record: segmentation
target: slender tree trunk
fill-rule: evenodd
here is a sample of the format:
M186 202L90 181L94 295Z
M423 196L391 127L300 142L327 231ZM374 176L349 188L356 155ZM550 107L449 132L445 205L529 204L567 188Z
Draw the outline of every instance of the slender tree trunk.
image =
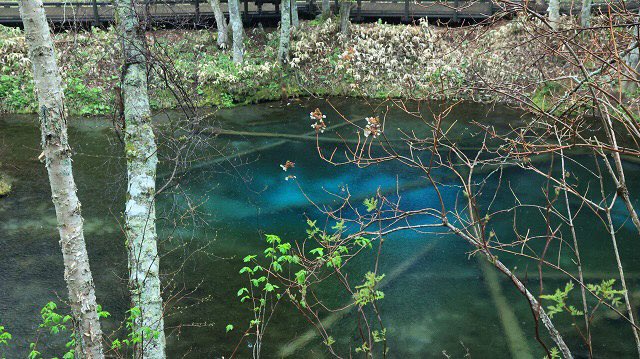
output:
M291 27L290 10L291 0L281 0L281 12L280 35L280 41L278 53L278 60L281 65L285 65L288 63L289 51L290 39Z
M351 9L353 4L352 1L347 0L345 1L341 1L340 4L339 14L340 16L340 29L342 35L348 36L350 31L350 15Z
M242 21L239 10L239 0L228 0L229 20L232 30L233 43L232 45L233 59L234 63L239 64L243 62L244 51L243 36L243 28Z
M210 0L210 4L212 8L214 15L216 23L217 31L217 44L219 48L223 49L228 46L228 28L227 24L226 19L220 5L220 0Z
M578 274L578 278L580 282L580 288L583 311L583 316L585 323L585 336L586 342L589 352L589 357L593 358L593 353L591 331L589 317L589 308L588 306L584 283L585 284L582 266L582 260L580 255L578 238L576 232L574 222L574 215L571 209L568 191L563 189L564 200L567 213L567 220L570 230L571 236L573 240L574 250L576 259L575 263L577 267ZM566 186L567 172L565 165L565 157L564 152L561 148L560 153L561 167L563 180ZM557 139L561 145L560 136L557 136Z
M296 0L291 0L290 7L291 5L291 23L293 28L298 28L299 26L299 20L297 2Z
M559 12L560 8L560 4L559 0L549 0L548 11L548 15L550 24L553 30L558 30L559 24L560 15Z
M40 109L41 135L41 143L56 213L65 270L64 275L69 293L69 302L74 320L75 331L77 340L75 354L77 358L103 358L102 333L96 308L95 290L83 233L83 219L81 215L81 205L78 199L72 169L71 150L69 146L64 108L64 95L53 42L41 0L20 0L19 5L29 51L29 58L32 63L33 76Z
M581 13L580 18L581 26L584 28L590 28L591 12L592 0L582 0Z
M636 25L631 28L630 33L633 38L630 45L631 50L630 51L625 58L625 61L630 70L629 71L629 76L633 79L629 80L624 80L623 84L625 91L631 94L634 93L638 86L638 81L640 81L640 49L639 45L640 37L640 25ZM636 18L636 23L640 22L640 6L638 10L638 15Z
M321 15L322 19L326 19L330 17L331 16L330 1L331 0L322 0L322 13Z
M632 324L632 329L638 353L640 357L640 335L635 327L636 323L634 316L634 311L631 305L622 263L621 261L617 244L616 231L611 215L611 209L609 206L606 211L609 233L612 240L614 254L619 273L621 286L624 292L623 296L627 311L628 319Z
M129 253L129 279L133 306L140 310L140 315L134 322L135 330L142 335L142 340L134 349L136 358L154 359L165 358L165 341L158 254L155 218L155 192L157 153L155 138L152 127L148 93L144 32L135 13L135 0L117 0L118 28L123 41L123 49L122 93L124 105L125 127L125 147L128 177L128 198L125 210L126 239Z

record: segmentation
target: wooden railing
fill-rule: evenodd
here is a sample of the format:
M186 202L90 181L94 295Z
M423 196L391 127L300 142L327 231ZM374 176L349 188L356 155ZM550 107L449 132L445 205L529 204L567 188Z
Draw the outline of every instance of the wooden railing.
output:
M408 21L423 17L450 19L456 21L466 18L481 19L493 15L499 8L490 0L356 0L356 6L352 12L353 19L357 21L367 18L389 18L393 17ZM51 22L58 23L89 23L98 24L114 21L114 9L111 1L99 0L70 1L44 1L44 7ZM145 7L148 20L169 23L180 21L188 21L193 24L200 24L203 19L211 22L212 14L208 0L141 0L141 7ZM279 15L279 0L239 0L243 2L242 13L245 20L268 18L278 19ZM17 1L0 1L0 23L9 24L21 24L19 13ZM319 13L319 0L297 0L297 6L302 17L313 17ZM596 3L593 7L595 11L604 11L598 7L610 6L606 3ZM637 4L637 0L625 3L627 7ZM334 12L339 8L338 0L334 0ZM564 12L575 11L572 9L564 8ZM222 0L223 8L226 8L226 0ZM528 4L535 4L533 0Z
M494 12L489 0L458 0L436 1L394 0L356 0L356 5L352 12L353 19L398 17L405 21L426 16L452 19L457 20L461 18L483 18L489 16ZM69 1L45 2L45 8L51 22L73 22L100 23L113 21L113 7L111 2L102 0ZM211 13L208 0L150 0L142 4L153 9L149 13L151 18L161 19L166 22L173 18L192 18L195 23L199 23L202 16L209 17ZM270 17L276 19L279 15L279 0L239 0L243 2L242 8L245 19ZM19 23L20 21L17 2L6 2L0 2L0 23ZM319 0L298 0L297 5L301 16L313 17L319 13ZM334 0L333 8L336 12L339 6L338 1Z

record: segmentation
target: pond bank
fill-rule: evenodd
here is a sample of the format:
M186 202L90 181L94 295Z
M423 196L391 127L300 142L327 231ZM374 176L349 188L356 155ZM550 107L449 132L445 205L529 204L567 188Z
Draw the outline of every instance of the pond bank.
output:
M149 32L147 37L153 57L150 84L151 103L154 109L174 108L182 105L224 107L299 96L348 96L368 98L411 98L486 101L517 102L510 93L504 94L491 88L491 84L500 83L521 89L521 95L535 97L551 87L544 79L562 73L565 65L550 57L540 56L548 44L543 41L526 41L540 26L538 22L518 18L483 26L451 28L433 26L424 21L416 25L354 24L348 38L339 34L337 21L330 19L324 22L313 21L303 22L293 35L291 50L291 67L284 71L276 62L278 35L274 29L248 28L245 62L241 67L233 64L229 53L216 49L215 30L162 30ZM66 87L67 109L74 115L103 115L113 113L118 91L120 61L115 30L111 29L86 32L64 32L55 35L60 67ZM0 112L19 113L35 113L37 109L23 34L19 29L0 27L0 56L4 59L0 72Z

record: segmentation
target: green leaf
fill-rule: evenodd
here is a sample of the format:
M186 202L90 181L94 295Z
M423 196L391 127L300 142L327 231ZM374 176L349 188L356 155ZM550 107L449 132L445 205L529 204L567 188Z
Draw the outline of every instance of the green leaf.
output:
M272 244L278 243L277 244L281 243L281 238L276 235L268 234L265 236L266 238L267 243Z
M286 254L291 248L291 244L289 243L282 243L284 244L279 244L277 247L279 251L283 254Z
M367 212L371 212L376 209L378 205L378 200L374 197L369 198L371 199L366 199L364 200L364 204L366 207Z
M114 339L111 345L111 349L120 349L122 346L122 344L119 339Z
M364 237L358 237L354 239L355 243L361 247L367 247L372 248L372 245L370 240Z
M295 276L296 280L299 285L304 285L306 281L306 274L307 274L306 270L301 270L297 272L296 271Z
M328 346L332 346L336 341L335 340L332 336L328 336L326 340L322 342L324 343L324 344Z
M228 324L225 329L226 333L228 333L233 330L234 326L232 324Z
M250 274L254 273L253 272L251 268L247 267L243 267L239 272L241 274L248 272Z
M313 249L308 252L311 254L315 254L319 257L322 257L324 252L324 248L320 247Z
M338 222L332 227L333 230L340 231L344 230L345 226L344 227L345 222L346 221L342 220Z

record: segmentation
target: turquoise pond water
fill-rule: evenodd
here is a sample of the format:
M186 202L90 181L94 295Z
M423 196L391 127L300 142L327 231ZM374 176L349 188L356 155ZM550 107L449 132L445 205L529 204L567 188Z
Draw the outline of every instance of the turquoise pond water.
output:
M170 358L228 358L238 343L252 313L236 297L237 290L247 284L238 274L244 256L264 249L263 233L274 233L291 242L305 237L305 216L325 221L325 217L310 205L309 199L322 206L335 206L341 202L333 195L350 192L356 204L379 191L400 200L404 209L438 206L438 197L420 174L393 161L360 169L355 166L334 166L319 159L315 141L244 136L221 136L212 139L203 134L189 135L188 161L157 201L166 299L170 298L166 320ZM412 263L383 285L386 296L380 303L392 358L452 357L495 358L524 357L511 350L486 277L467 243L440 230L431 233L399 232L388 237L383 247L379 272L391 274L403 263ZM0 171L11 178L14 191L0 202L0 323L15 336L6 358L23 357L29 342L34 339L41 307L50 300L61 302L66 295L61 257L46 171L39 161L39 131L34 116L0 115ZM129 305L126 286L126 255L121 227L126 183L123 149L108 120L70 120L70 137L74 152L74 173L83 209L87 244L99 302L112 314L102 328L108 334L119 328ZM343 121L325 100L304 100L289 105L263 104L224 110L211 116L210 124L228 130L301 135L310 132L309 112L318 106L326 113L329 127ZM588 283L594 283L606 278L618 278L610 241L599 220L585 211L575 219ZM525 120L518 112L505 108L462 103L446 118L460 146L472 148L481 141L471 120L485 120L502 130ZM543 179L516 168L505 169L500 182L493 176L485 184L486 203L493 200L495 208L505 208L514 204L514 194L527 204L542 200ZM604 358L634 357L635 347L629 326L604 309L593 320L594 355ZM429 131L421 120L395 110L352 99L336 99L331 102L346 117L363 125L365 116L386 113L386 133L392 141L401 138L397 128L421 135ZM286 346L312 328L294 307L281 306L269 324L262 355L266 358L279 358ZM640 307L640 265L638 236L628 222L624 206L615 206L614 213L622 255L635 308ZM526 343L522 347L537 359L545 354L535 339L530 308L509 282L499 275L500 295L509 303ZM359 346L354 312L347 312L329 328L339 350L348 357L348 348ZM500 257L537 293L537 264L506 255ZM586 357L586 351L568 316L562 314L554 320L577 357ZM544 234L544 225L536 211L520 211L515 225L520 233ZM317 337L294 349L293 358L329 358L329 354ZM161 157L158 185L163 186L173 170L168 159L175 146L160 135ZM441 170L434 174L444 185L443 198L451 205L461 196L452 176ZM513 213L492 219L492 229L506 241L513 232ZM594 160L587 155L576 155L568 169L580 178ZM344 303L349 297L335 285L321 290L328 304ZM354 277L372 268L375 257L364 254L351 264ZM544 283L547 292L565 285L567 278L551 271ZM626 164L630 188L639 188L640 165ZM279 165L288 160L294 161L296 181L287 181ZM62 339L46 339L43 350L47 357L61 354L53 349ZM354 127L344 126L337 131L346 138L356 138ZM239 357L249 357L251 342L241 342ZM158 114L158 123L164 123L180 114ZM321 146L329 152L339 144L328 141ZM494 201L495 189L508 184L512 190L500 190ZM227 335L224 327L232 322L236 329ZM568 255L561 263L573 270ZM418 218L414 224L427 223L430 219ZM323 137L336 138L332 130ZM429 119L427 105L422 112Z

